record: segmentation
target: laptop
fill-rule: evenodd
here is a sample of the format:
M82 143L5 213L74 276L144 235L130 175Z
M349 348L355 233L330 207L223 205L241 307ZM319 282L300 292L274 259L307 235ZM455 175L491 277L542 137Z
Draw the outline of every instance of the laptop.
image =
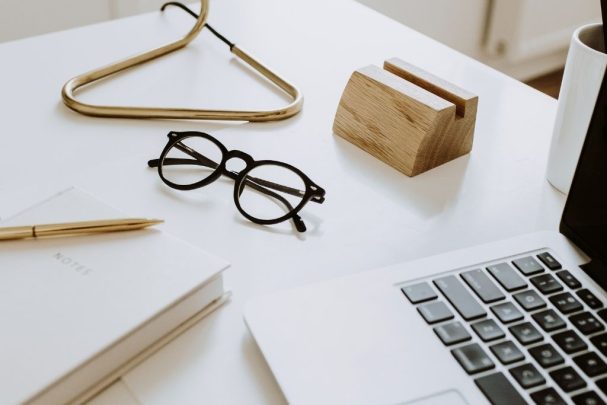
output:
M526 404L602 404L607 402L607 100L607 80L604 80L561 220L560 232L541 232L406 263L258 298L248 303L245 312L245 320L288 401L295 404Z

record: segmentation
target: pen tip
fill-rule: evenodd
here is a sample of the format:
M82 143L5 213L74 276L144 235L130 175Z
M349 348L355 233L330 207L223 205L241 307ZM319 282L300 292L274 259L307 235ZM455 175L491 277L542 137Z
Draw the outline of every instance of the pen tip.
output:
M159 224L164 223L164 220L162 219L150 219L146 221L149 226L151 226Z

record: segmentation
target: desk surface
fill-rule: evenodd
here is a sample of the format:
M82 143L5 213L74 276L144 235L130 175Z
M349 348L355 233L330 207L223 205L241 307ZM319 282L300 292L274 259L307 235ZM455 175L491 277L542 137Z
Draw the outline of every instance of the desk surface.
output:
M100 404L130 393L143 403L281 403L285 400L242 320L243 305L252 296L541 229L556 229L565 198L546 182L544 175L556 103L548 97L353 1L226 0L212 3L209 22L222 33L300 86L305 96L304 112L290 120L265 124L235 124L195 122L100 119L81 116L66 109L60 101L60 87L71 76L169 41L187 30L194 20L174 9L0 45L2 132L0 139L0 217L8 216L35 198L73 183L132 215L165 217L164 229L232 262L225 279L234 294L232 301L124 377L124 382L96 399ZM472 154L410 179L332 134L332 120L342 91L353 69L398 56L481 96ZM326 204L306 206L302 215L310 230L297 236L288 224L264 228L246 222L233 207L231 182L219 182L197 191L183 192L167 189L145 162L161 154L168 130L205 130L214 134L230 148L245 150L256 158L282 160L300 168L327 191ZM283 96L234 59L220 42L206 33L181 52L86 91L85 99L108 103L216 107L273 107L285 102Z

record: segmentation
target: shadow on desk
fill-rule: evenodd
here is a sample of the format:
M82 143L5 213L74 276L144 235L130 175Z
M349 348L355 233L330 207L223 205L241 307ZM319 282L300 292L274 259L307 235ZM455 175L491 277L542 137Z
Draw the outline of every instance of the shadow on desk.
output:
M250 375L254 377L257 383L260 388L259 392L265 393L266 397L263 403L270 404L286 404L287 400L283 395L273 374L254 339L249 332L243 335L242 344L242 348L243 356L250 371Z
M426 218L436 216L445 210L450 204L457 199L467 172L470 156L469 154L454 160L414 177L408 177L343 139L334 136L335 147L339 164L343 166L346 171L356 177L362 182L381 193L386 194L389 199L397 203L401 202L408 205L420 215Z

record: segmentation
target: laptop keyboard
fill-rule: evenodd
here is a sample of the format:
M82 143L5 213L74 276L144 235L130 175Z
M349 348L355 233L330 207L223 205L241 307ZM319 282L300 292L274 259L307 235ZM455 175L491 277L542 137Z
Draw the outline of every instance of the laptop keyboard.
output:
M604 404L607 393L607 335L605 328L607 313L602 301L586 288L549 252L543 251L434 278L402 287L402 292L436 334L438 338L492 404L526 404L530 400L537 404L564 404L568 403L592 405Z

